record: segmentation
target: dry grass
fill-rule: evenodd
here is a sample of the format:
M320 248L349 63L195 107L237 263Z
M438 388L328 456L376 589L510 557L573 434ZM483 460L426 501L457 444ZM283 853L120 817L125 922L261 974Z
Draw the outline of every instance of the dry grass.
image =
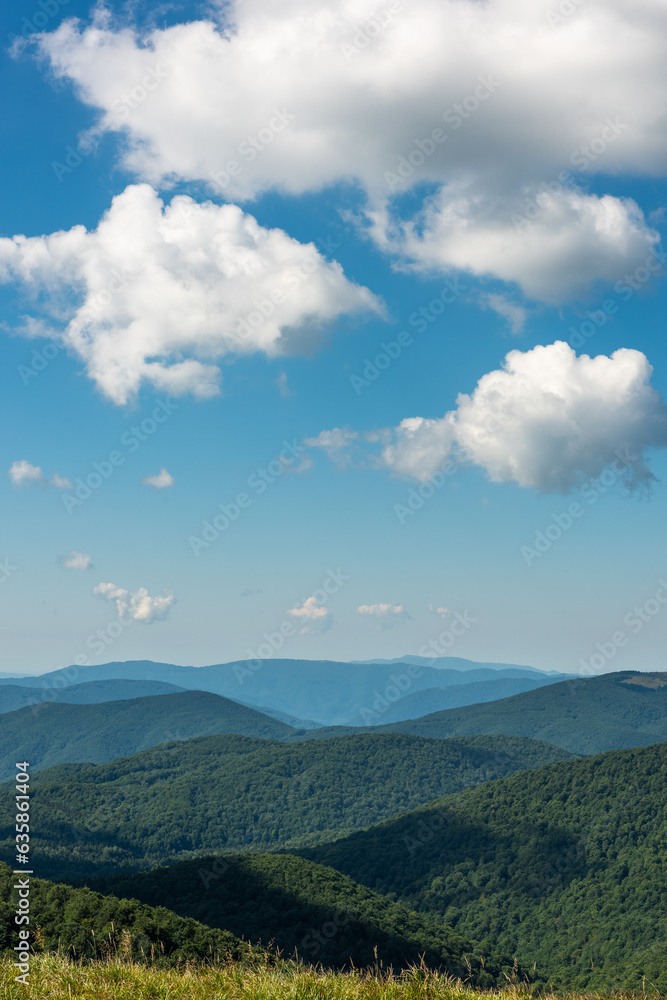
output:
M121 960L117 957L105 962L75 964L57 955L43 955L33 958L29 988L14 981L15 970L10 960L0 960L0 1000L116 1000L526 1000L531 995L524 986L513 984L502 990L476 991L458 981L417 968L395 975L390 972L331 973L289 963L272 968L262 966L250 967L231 964L215 968L193 967L180 970L163 970ZM595 993L585 997L578 994L560 994L557 1000L607 1000L611 994ZM620 1000L620 994L614 994L614 1000ZM540 1000L552 1000L544 994Z

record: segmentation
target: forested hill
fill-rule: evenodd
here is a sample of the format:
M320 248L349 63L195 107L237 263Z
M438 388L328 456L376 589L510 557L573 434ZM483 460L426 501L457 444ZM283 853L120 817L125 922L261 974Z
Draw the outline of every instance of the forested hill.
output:
M398 969L420 962L421 955L429 966L486 986L505 984L513 969L513 957L486 953L442 923L406 910L403 906L374 893L337 872L298 858L282 855L233 855L203 858L123 878L109 879L99 884L103 891L152 903L159 901L178 913L221 927L253 943L272 941L288 957L296 950L304 961L338 968L375 966L378 961Z
M456 794L339 841L298 853L343 872L378 892L392 894L420 912L441 918L482 945L516 953L528 965L536 961L544 982L551 980L562 988L624 988L641 990L643 973L651 985L667 991L667 936L664 930L665 862L667 855L667 742L645 748L613 752L524 772Z
M190 960L203 962L228 957L239 960L250 958L253 953L251 947L228 931L205 926L188 917L179 916L163 907L96 893L87 888L77 888L30 877L30 912L34 927L39 927L39 935L31 938L31 945L35 950L58 951L73 959L102 958L117 954L137 959L154 954L162 965L175 965ZM12 953L17 941L15 918L17 897L14 888L16 877L7 865L0 863L0 953Z
M323 842L410 809L448 792L569 756L566 751L528 740L504 737L481 737L449 742L397 734L366 734L347 738L291 744L229 736L213 736L164 745L103 765L63 765L41 773L34 803L34 823L39 832L40 872L49 877L88 875L97 871L160 864L204 851L263 851ZM8 847L14 835L9 788L0 797L0 838Z
M201 735L230 733L270 739L283 739L296 732L285 723L223 697L200 691L185 692L97 704L41 704L36 712L28 707L3 715L0 727L0 780L8 780L13 773L17 746L21 746L22 756L29 760L33 771L62 763L85 761L101 763L173 740L184 740Z
M625 671L592 678L562 681L502 700L434 713L415 720L374 727L375 731L401 732L437 738L454 737L471 734L508 734L534 738L559 746L581 755L599 753L607 750L644 746L667 739L667 673L645 673ZM317 730L313 735L325 736Z

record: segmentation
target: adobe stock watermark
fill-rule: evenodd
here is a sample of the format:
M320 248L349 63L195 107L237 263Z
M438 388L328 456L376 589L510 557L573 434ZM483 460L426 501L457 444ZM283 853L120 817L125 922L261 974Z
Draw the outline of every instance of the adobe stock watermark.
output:
M146 417L121 435L119 443L121 447L113 450L100 460L92 462L92 471L76 479L73 492L63 492L60 497L69 515L76 509L80 507L113 476L117 469L124 465L128 454L136 452L142 444L149 440L179 407L170 400L157 399L157 404L153 409L150 416Z
M658 587L654 595L650 597L641 605L637 605L623 617L623 623L630 632L619 629L605 640L595 643L595 651L588 659L580 658L579 665L582 673L586 676L607 672L609 663L614 659L618 651L626 646L631 636L639 633L659 615L667 605L667 583L663 577L658 582Z
M243 685L246 679L250 678L263 666L265 661L271 658L282 649L286 641L296 636L299 630L299 625L292 619L286 617L274 632L265 632L262 636L264 642L259 645L256 650L249 648L246 654L247 660L234 664L233 670L239 685ZM339 591L350 578L339 569L335 571L329 569L320 587L302 599L301 605L305 605L307 601L312 600L317 608L324 608L331 597Z
M252 506L254 499L250 492L239 491L231 502L218 504L218 512L209 519L203 521L200 535L188 535L188 542L195 556L199 556L202 550L209 549L239 518L243 512ZM246 485L256 498L262 496L270 486L286 472L306 449L294 439L292 442L284 441L282 450L264 467L260 467L247 478Z
M408 519L414 516L446 483L449 478L456 474L458 467L453 461L447 460L427 481L409 489L404 503L394 503L393 509L400 524L404 525Z
M238 144L236 152L243 162L237 159L230 159L219 171L211 171L209 175L211 186L221 193L225 193L233 179L241 175L246 166L253 162L295 119L296 115L288 111L286 107L274 109L271 117L265 126L259 129L256 134L249 135Z
M308 957L314 958L326 949L329 942L336 937L339 931L359 915L359 911L353 908L335 911L330 920L324 922L319 929L311 928L301 941L301 946L307 953Z
M6 557L0 561L0 585L6 583L14 574L19 568L12 563L11 564L9 557Z
M395 26L394 16L403 11L403 4L398 0L391 0L386 6L377 9L363 24L359 25L355 33L348 42L341 43L340 48L342 54L348 64L356 56L367 48L374 40L385 32L387 28Z
M579 501L572 501L563 512L551 513L549 522L543 529L535 531L532 545L522 545L519 552L527 566L531 567L536 560L544 556L560 538L572 528L574 524L584 516L587 508ZM580 486L578 492L582 500L586 501L589 507L594 506L604 494L608 493L611 488L623 480L629 469L642 457L627 448L623 451L617 449L615 461L598 477L590 479Z
M399 157L395 171L385 171L384 178L387 185L392 192L404 187L406 182L410 180L418 169L449 139L449 132L440 126L433 128L426 138L414 140L413 147L407 154ZM480 107L490 97L502 86L501 82L494 79L491 74L478 76L478 83L473 92L465 97L462 101L451 106L442 113L442 120L449 128L451 132L457 131Z
M62 8L69 4L71 0L38 0L36 6L30 15L22 18L20 35L10 32L7 35L8 42L12 45L42 32L50 21L61 13Z
M587 0L562 0L556 8L552 8L545 12L545 17L549 26L554 26L561 23L566 20L584 4Z
M414 341L413 334L407 330L402 330L389 342L381 342L381 350L372 358L365 358L361 374L351 374L349 380L357 396L380 377L383 371L390 367ZM467 290L467 286L459 284L459 278L446 280L439 294L410 314L407 324L419 334L424 333L445 311L447 306L452 304Z
M450 821L453 811L448 807L439 807L431 810L424 814L425 818L418 821L410 834L403 835L402 839L410 856L411 857L434 838Z

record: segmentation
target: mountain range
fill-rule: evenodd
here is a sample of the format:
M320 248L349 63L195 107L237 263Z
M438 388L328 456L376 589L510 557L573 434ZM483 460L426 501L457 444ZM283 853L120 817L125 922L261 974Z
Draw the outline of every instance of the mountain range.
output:
M274 711L322 725L370 725L381 721L385 707L416 691L454 686L471 686L467 703L499 697L494 685L501 680L522 679L528 687L552 683L568 675L547 675L532 668L495 664L475 664L455 658L441 658L437 667L415 663L403 663L399 665L348 663L280 659L261 661L241 661L195 668L148 661L116 662L85 667L71 667L21 680L21 686L42 689L38 697L48 701L65 700L68 686L90 681L137 680L165 682L186 690L206 690L262 710L269 706ZM15 682L0 677L0 687ZM455 704L462 704L459 690ZM460 664L469 664L463 671ZM490 683L492 687L477 686Z

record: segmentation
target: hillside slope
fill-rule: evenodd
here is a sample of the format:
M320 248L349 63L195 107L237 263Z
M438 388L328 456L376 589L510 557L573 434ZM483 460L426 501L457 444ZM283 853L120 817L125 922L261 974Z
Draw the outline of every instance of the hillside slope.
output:
M251 956L251 948L227 931L204 926L190 918L177 915L160 906L154 907L139 902L96 893L86 888L75 888L32 877L30 881L30 912L34 925L40 928L42 947L46 951L59 949L72 959L100 957L119 952L131 957L126 941L131 940L131 955L141 961L142 951L149 957L153 949L159 957L160 964L173 965L189 960L204 961L227 955L238 960ZM16 878L8 866L0 862L0 953L11 952L18 941L14 921L16 909L16 894L13 889Z
M153 905L158 901L178 913L220 927L254 943L271 941L288 957L296 951L306 961L336 968L374 966L378 960L397 969L419 963L421 955L431 968L445 968L450 974L469 978L468 961L473 969L472 980L489 985L505 981L501 971L511 974L513 959L485 954L483 970L475 946L441 922L420 916L358 884L337 872L299 858L282 855L206 857L130 877L105 880L99 887L118 896L136 898Z
M132 869L178 860L203 851L263 851L323 842L425 803L442 794L569 756L565 751L531 741L499 737L484 737L458 741L440 741L396 734L364 735L340 739L289 744L229 736L216 736L169 744L103 765L65 765L39 774L39 793L34 800L34 824L40 832L40 873L50 877L77 877L121 866ZM0 840L14 836L9 793L0 799Z
M553 981L561 988L641 988L641 975L659 976L650 984L667 990L667 937L664 931L664 864L667 853L667 743L646 748L617 751L525 772L450 796L329 845L298 852L309 859L331 866L380 893L391 894L422 913L443 919L461 933L489 946L516 954L527 964L537 963L542 983Z
M374 727L373 731L406 733L437 738L453 738L471 734L504 734L528 737L557 745L581 755L646 745L667 740L667 673L645 673L625 671L586 679L562 681L494 702L437 712L415 720Z
M154 955L159 965L182 965L186 961L207 963L230 958L243 962L253 959L275 965L274 948L279 947L287 958L294 955L335 968L375 966L377 962L400 969L420 961L422 953L430 967L463 976L480 985L502 984L513 965L508 958L481 954L475 946L450 929L408 911L331 870L294 857L261 857L224 860L213 857L136 877L136 882L118 882L123 897L31 878L31 914L40 928L43 950L59 950L75 960L118 953L142 962ZM0 864L0 954L13 948L16 940L12 886L15 879L9 867ZM181 913L137 899L167 895ZM202 922L184 912L197 910Z
M435 712L502 699L540 687L554 683L554 678L505 678L453 685L443 688L432 688L414 692L394 702L387 703L379 717L383 726L395 722L416 719Z
M86 705L46 704L35 715L32 708L23 708L5 715L0 726L0 780L7 780L14 772L16 747L21 746L21 756L30 761L33 771L67 762L88 761L102 763L163 743L211 734L232 733L268 739L280 739L295 733L292 728L255 710L207 692L188 691L129 700Z

